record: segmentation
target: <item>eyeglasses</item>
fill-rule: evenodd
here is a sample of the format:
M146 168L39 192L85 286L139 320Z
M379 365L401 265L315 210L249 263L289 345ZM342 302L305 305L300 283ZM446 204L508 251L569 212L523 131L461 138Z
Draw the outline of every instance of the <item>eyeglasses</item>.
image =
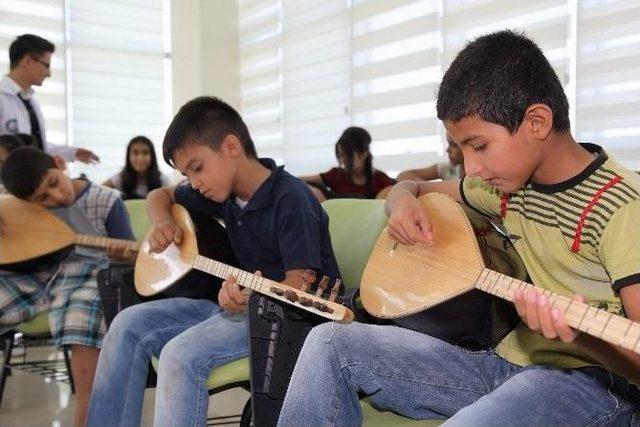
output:
M38 58L32 57L33 60L41 64L47 68L48 70L50 67L50 63L43 61L42 60Z

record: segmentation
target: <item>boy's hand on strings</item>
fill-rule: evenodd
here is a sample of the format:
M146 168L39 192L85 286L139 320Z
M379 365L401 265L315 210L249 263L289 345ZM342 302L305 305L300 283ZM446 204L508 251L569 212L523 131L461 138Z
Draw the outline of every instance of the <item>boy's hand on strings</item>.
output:
M114 243L110 243L107 247L107 252L110 258L117 261L123 261L127 263L134 264L136 260L137 254L136 252L129 249L129 245L125 245Z
M557 309L552 309L548 297L536 290L530 289L525 292L517 290L514 302L517 312L525 324L534 332L542 335L548 339L558 339L566 343L571 343L575 341L580 332L572 328L567 322L562 312ZM575 294L573 299L580 302L585 302L584 296Z
M183 232L176 222L170 219L153 226L149 239L150 251L156 253L162 252L173 242L177 244L181 243Z
M392 238L405 245L413 245L417 243L423 243L429 245L433 244L433 228L422 206L416 198L408 195L397 200L390 214L388 224L388 231Z
M218 295L218 300L220 307L227 311L234 313L240 313L245 311L247 302L251 292L250 288L241 289L234 276L230 275L223 283ZM261 276L261 272L257 270L254 274L257 276Z

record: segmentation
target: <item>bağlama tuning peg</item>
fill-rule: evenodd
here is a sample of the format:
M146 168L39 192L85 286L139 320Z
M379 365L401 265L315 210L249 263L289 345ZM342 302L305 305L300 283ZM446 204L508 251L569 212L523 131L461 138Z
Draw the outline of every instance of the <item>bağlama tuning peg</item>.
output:
M319 297L324 293L328 286L329 281L329 277L324 275L318 284L318 286L315 295Z
M303 282L301 287L300 290L307 293L311 286L315 283L317 276L314 270L306 269L302 276L302 280Z
M335 283L331 290L329 298L329 301L334 302L335 302L339 292L342 283L341 279L336 279Z

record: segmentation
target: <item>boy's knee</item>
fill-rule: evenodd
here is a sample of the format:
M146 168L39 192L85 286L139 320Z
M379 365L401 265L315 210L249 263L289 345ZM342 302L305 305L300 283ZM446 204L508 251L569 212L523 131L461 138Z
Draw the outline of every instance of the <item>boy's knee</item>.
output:
M358 323L347 324L349 325L333 322L327 322L313 328L309 334L305 342L309 342L310 344L321 345L332 343L338 347L342 347L347 346L351 343L358 341L357 337L361 336L362 332L361 327L365 325Z
M134 306L125 309L117 314L114 318L109 328L109 332L110 334L117 331L124 331L129 329L135 324L133 323L139 322L136 315L137 311L132 309L136 307Z
M193 364L194 354L189 351L189 346L180 341L180 336L178 336L168 342L162 349L160 353L158 365L159 375L168 370L172 372L170 375L176 374L175 371L179 370L183 371L190 368L189 367Z

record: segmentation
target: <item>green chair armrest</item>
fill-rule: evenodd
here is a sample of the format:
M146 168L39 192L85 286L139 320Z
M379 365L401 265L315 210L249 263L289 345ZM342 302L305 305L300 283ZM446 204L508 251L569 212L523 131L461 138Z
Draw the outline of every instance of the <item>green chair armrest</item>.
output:
M206 385L209 390L236 383L247 382L250 380L250 364L249 357L245 357L214 368L208 377ZM153 356L152 361L153 368L157 370L158 359Z
M363 399L361 402L361 406L363 413L363 427L434 427L444 424L445 419L439 419L417 420L407 418L389 411L382 411L373 407L367 399Z

